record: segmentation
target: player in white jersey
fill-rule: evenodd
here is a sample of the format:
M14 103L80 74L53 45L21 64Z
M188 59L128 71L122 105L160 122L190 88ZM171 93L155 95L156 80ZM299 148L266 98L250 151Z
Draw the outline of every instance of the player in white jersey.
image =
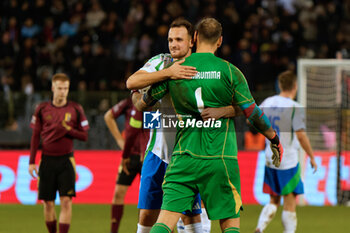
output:
M141 174L141 179L139 200L138 207L140 211L138 227L138 233L148 233L151 229L152 225L156 222L161 206L163 193L161 187L167 165L169 162L175 140L175 132L153 129L151 133ZM168 68L163 69L174 60L179 60L190 55L193 44L192 38L194 29L191 24L186 20L180 19L173 22L170 27L168 38L170 54L160 54L152 58L138 71L127 80L127 87L130 89L139 89L144 88L154 83L171 78L174 79L189 79L197 73L195 68L181 65L183 61L176 62ZM191 215L196 214L190 218L184 218L185 225L184 229L178 228L178 232L202 232L202 226L203 224L203 232L210 232L210 223L203 208L202 211L202 224L199 223L201 219L199 215L200 211L200 203L195 203ZM214 109L204 109L202 113L203 117L210 118L233 117L234 109L231 107L212 110ZM171 116L170 110L172 105L169 96L164 98L158 107L160 112L166 112ZM133 94L133 98L138 98L137 94Z
M270 194L270 203L264 206L259 218L257 227L255 232L259 233L264 231L273 218L280 203L281 195L284 199L282 217L282 221L284 228L284 233L295 233L297 224L296 211L296 196L304 193L300 172L300 166L298 160L298 151L301 146L310 157L310 163L316 173L317 165L314 159L313 151L305 131L305 117L303 109L301 105L293 100L296 96L297 90L296 76L291 71L287 71L280 74L278 78L279 86L281 90L281 94L267 98L260 106L271 122L272 126L279 136L282 145L284 150L283 158L279 168L273 166L271 157L272 155L269 145L269 141L266 141L266 161L263 191L265 193Z

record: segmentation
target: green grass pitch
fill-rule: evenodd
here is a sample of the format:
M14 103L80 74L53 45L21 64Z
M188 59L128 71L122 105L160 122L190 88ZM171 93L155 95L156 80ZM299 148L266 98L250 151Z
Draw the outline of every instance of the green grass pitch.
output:
M303 206L297 208L298 225L297 232L304 233L345 233L350 232L350 208L341 206L331 207L332 206L322 207ZM0 233L47 233L43 218L43 211L41 205L30 206L11 204L0 204ZM73 218L70 230L70 233L109 233L110 225L110 205L87 205L75 204L73 207ZM257 220L262 207L257 205L245 205L244 210L241 214L241 233L250 233L254 232ZM135 233L138 215L138 211L135 205L126 205L119 233ZM281 220L281 206L278 213L265 232L268 233L274 233L283 232ZM221 233L217 220L212 223L212 233ZM57 214L59 209L57 207Z

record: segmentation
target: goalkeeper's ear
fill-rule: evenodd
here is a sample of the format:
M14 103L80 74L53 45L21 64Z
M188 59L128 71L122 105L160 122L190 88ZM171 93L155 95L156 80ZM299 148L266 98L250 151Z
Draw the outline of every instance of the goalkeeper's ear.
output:
M198 39L198 33L197 29L194 33L193 40L193 44L197 44L196 43Z

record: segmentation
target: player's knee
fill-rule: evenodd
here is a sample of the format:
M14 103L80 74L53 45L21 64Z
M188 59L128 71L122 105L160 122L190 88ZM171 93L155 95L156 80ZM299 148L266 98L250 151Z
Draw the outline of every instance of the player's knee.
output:
M115 188L113 200L113 203L122 204L124 201L125 196L127 191L129 187L130 186L125 185L121 185L117 184Z
M67 197L63 198L61 198L60 203L62 211L63 210L67 210L71 209L72 201L71 203L71 198Z
M201 222L201 218L200 214L196 214L194 215L182 215L182 217L181 217L184 223L184 225L192 224L196 223Z
M295 212L296 206L296 198L294 194L288 194L288 195L284 197L284 201L283 208L284 210L289 211Z
M44 207L46 211L54 210L55 206L55 205L54 201L44 201Z
M223 230L227 228L239 228L240 226L240 218L235 218L231 219L222 219L218 222L220 222L221 229Z
M117 190L119 191L115 192L114 198L115 202L120 203L118 202L123 202L126 194L127 193L122 190Z
M149 210L141 209L140 212L139 220L139 224L143 226L150 226L154 225L154 224L157 220L160 210Z
M278 207L279 206L281 197L279 196L272 196L271 194L270 199L270 203L276 205Z
M296 210L296 205L291 203L284 203L283 206L283 210L288 211L295 212Z

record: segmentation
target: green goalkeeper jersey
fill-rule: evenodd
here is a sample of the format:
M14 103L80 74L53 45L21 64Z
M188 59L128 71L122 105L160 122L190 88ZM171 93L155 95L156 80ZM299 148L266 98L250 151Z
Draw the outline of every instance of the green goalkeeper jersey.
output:
M190 80L168 80L157 84L152 87L149 92L149 96L155 100L161 99L166 93L170 92L173 106L178 117L176 140L173 155L184 154L188 154L194 157L205 159L211 159L226 158L237 159L237 149L235 129L233 119L229 118L223 118L216 121L208 121L209 124L203 123L201 116L201 111L205 108L210 107L215 108L228 106L233 104L241 106L245 104L255 103L254 102L244 76L235 66L211 53L194 53L185 60L184 65L196 67L198 73Z

